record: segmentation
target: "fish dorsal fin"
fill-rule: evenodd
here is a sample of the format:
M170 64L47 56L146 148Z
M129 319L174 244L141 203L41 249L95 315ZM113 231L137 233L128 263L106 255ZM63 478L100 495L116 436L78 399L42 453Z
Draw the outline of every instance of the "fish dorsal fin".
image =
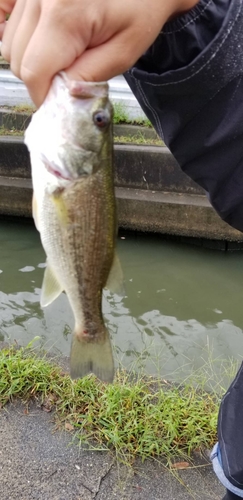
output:
M125 296L125 291L123 274L121 264L116 251L114 255L113 261L109 275L106 283L105 288L108 288L111 292L115 293L120 296L123 297Z
M40 301L41 307L45 307L52 303L61 293L63 289L56 277L52 269L48 263L48 260L47 262L47 266L45 270L42 288L41 293L41 297Z

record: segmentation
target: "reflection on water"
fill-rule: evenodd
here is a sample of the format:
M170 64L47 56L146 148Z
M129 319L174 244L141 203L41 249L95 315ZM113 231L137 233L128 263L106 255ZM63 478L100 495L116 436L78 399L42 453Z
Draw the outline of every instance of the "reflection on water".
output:
M150 373L160 372L162 376L181 379L204 364L209 355L221 359L229 358L240 359L243 352L242 318L243 288L243 253L222 253L151 238L127 234L124 239L118 238L118 248L124 274L126 294L124 299L105 290L103 308L108 327L112 335L117 359L129 367L135 361L138 368L142 366ZM69 355L73 317L65 294L61 295L52 305L42 311L39 305L40 291L45 263L45 257L37 232L32 225L0 221L0 339L15 340L21 344L26 344L37 335L41 337L46 349L54 348L66 355Z

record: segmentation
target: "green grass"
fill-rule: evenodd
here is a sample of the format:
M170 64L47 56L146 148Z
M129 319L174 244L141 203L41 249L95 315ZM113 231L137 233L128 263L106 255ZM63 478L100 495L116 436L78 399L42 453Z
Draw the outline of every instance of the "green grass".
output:
M1 126L0 129L0 136L23 136L24 134L24 130L19 130L14 128L10 129L8 129L5 127Z
M144 126L148 127L152 127L151 121L146 118L139 118L132 120L129 117L125 107L122 103L113 103L113 111L114 109L113 122L115 124L131 124Z
M114 142L116 143L125 144L129 144L150 145L163 146L164 144L162 140L158 138L158 139L147 138L141 133L130 136L114 136ZM0 136L23 136L25 131L25 130L21 129L21 130L14 128L9 129L3 126L1 127L0 128Z
M149 145L164 146L164 142L159 138L155 139L146 137L141 133L133 135L127 136L114 136L114 143L131 144Z
M13 113L21 113L32 114L36 111L36 107L33 105L27 103L23 103L23 104L16 105L10 108Z
M152 127L152 125L150 121L146 118L137 118L133 120L130 119L127 112L125 107L124 104L120 103L114 103L113 106L114 111L113 122L115 124L132 124L150 127ZM10 110L14 113L22 113L31 114L37 110L34 106L27 103L23 103L15 106L9 107L5 107Z
M11 348L0 351L0 406L3 407L7 403L17 397L26 402L31 398L39 397L44 405L54 406L56 419L59 425L74 429L81 442L90 443L94 449L109 449L114 451L117 457L131 464L136 457L144 459L148 457L164 457L169 463L173 456L180 454L190 454L195 450L212 447L216 439L216 423L220 396L205 391L203 387L196 388L189 384L177 386L153 377L132 376L123 370L118 371L113 384L107 385L96 380L92 375L74 382L58 367L47 361L46 357L38 357L31 347L17 349Z
M114 103L113 107L114 109L113 124L128 124L139 125L152 128L151 122L145 118L139 118L132 120L129 117L125 107L122 103ZM30 115L34 113L37 110L34 106L27 103L23 103L25 104L21 104L11 107L5 107L9 110L14 114L22 113Z

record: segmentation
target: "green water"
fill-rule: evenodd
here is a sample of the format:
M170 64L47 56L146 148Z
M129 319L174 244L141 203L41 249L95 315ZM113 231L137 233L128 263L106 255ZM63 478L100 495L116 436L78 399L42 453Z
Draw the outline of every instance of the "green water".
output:
M126 295L122 298L108 291L104 293L103 309L108 327L112 336L116 359L126 367L135 366L138 371L142 367L149 373L158 373L162 376L179 380L196 371L207 362L213 362L217 372L225 359L241 360L243 352L243 254L239 252L231 253L209 250L148 237L126 234L124 238L118 237L118 250L123 269ZM28 344L35 336L39 336L46 350L54 349L65 355L69 354L73 324L73 317L66 295L62 294L55 302L44 310L39 307L40 291L45 263L45 257L37 232L31 224L0 221L0 340L11 340L23 345Z

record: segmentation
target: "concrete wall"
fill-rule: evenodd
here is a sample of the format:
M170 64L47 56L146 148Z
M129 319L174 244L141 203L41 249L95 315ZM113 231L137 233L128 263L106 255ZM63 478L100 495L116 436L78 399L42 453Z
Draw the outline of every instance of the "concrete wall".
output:
M184 174L181 171L176 161L166 147L115 145L115 181L118 211L118 220L119 226L128 229L158 232L176 235L235 241L243 241L243 234L233 229L221 220L212 208L202 190ZM32 195L30 162L28 153L21 137L0 137L0 214L31 217L31 201Z

